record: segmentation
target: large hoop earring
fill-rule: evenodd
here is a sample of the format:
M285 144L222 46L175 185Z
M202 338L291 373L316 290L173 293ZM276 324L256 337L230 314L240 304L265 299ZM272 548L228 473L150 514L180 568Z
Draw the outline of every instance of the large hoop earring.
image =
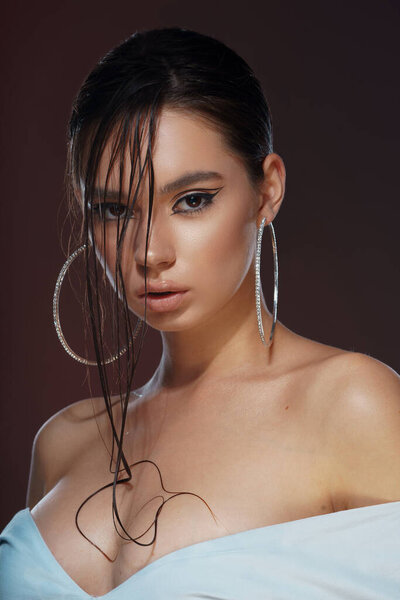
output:
M278 259L276 239L274 228L272 223L268 223L270 230L273 250L274 264L274 285L273 308L273 321L268 342L265 341L264 332L261 314L261 287L262 289L260 273L261 243L266 217L264 217L258 229L256 249L255 260L255 287L256 307L258 327L261 340L264 345L269 348L272 344L277 317L278 297Z
M65 351L74 359L83 364L91 366L97 366L98 362L89 360L80 356L73 351L68 344L63 334L60 322L59 309L59 300L62 282L69 267L73 261L79 254L85 250L87 245L83 244L68 257L61 270L58 276L53 297L53 319L58 338ZM128 346L100 363L103 365L107 365L114 361L119 357L126 353ZM145 322L140 318L136 327L134 336L129 343L129 347L137 336L141 326Z

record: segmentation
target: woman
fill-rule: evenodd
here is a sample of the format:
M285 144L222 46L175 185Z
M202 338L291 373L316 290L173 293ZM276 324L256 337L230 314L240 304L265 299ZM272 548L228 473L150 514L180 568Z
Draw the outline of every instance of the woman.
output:
M1 534L1 590L4 598L104 598L116 600L153 598L305 599L340 598L400 598L400 384L398 373L372 357L322 344L295 334L277 320L278 265L274 223L285 191L285 163L272 149L271 115L259 83L248 65L222 42L189 30L176 27L137 32L105 56L86 79L75 100L69 126L67 181L77 230L55 290L54 319L62 345L73 358L98 368L104 396L77 401L50 418L39 430L34 441L26 508L17 513ZM67 344L59 321L58 298L65 271L80 254L85 260L88 314L97 361L78 356ZM131 391L146 324L160 331L163 350L159 365L148 383ZM261 241L264 225L269 227L274 257L274 312L267 309L259 281ZM108 311L100 289L107 277L113 301ZM110 355L103 335L110 330L115 353ZM118 394L111 395L111 383L118 384Z

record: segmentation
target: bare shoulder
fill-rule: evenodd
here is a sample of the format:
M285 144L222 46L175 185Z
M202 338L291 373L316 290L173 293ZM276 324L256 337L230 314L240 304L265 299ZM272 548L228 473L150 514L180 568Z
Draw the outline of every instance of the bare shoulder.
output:
M26 504L31 508L48 492L65 473L73 460L81 451L83 443L87 443L88 437L98 431L95 416L100 417L104 414L104 398L86 398L73 403L55 413L40 426L33 441Z
M334 494L344 499L346 508L354 508L360 506L400 500L400 376L392 367L371 356L357 352L345 352L334 355L319 368L318 390L323 399L323 407L326 412L325 421L325 440L333 460L333 466L331 485Z
M395 422L400 419L400 376L395 370L385 363L369 355L358 352L349 352L345 351L330 357L322 366L319 371L319 383L326 386L332 408L331 416L340 419L359 418L359 427L369 427L374 419L391 419L396 415Z
M103 398L85 398L69 405L60 410L53 415L41 426L36 434L34 441L34 445L45 449L56 449L60 450L65 446L66 448L74 446L73 442L77 442L80 434L83 428L90 429L93 427L95 416L101 416L104 412L104 402Z
M400 375L392 368L378 359L364 353L345 350L340 348L315 341L296 334L291 336L291 346L287 346L289 353L296 356L294 363L302 378L307 372L307 380L310 386L314 385L318 393L322 392L336 403L341 397L343 408L355 408L358 404L355 399L362 395L364 409L376 403L381 406L385 397L387 403L391 404L392 409L398 404L399 400Z

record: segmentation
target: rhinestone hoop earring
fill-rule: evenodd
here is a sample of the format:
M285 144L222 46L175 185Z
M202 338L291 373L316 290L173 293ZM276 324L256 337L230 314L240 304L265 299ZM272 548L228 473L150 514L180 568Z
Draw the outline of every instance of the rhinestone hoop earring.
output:
M268 342L265 341L264 332L261 314L261 287L260 268L261 246L262 238L266 217L264 217L258 229L255 262L255 287L256 307L258 327L262 343L268 348L272 345L277 316L278 298L278 260L276 238L274 228L272 223L268 223L270 230L273 250L274 264L274 286L273 309L273 321Z
M73 261L79 254L85 250L87 244L83 244L68 257L61 270L58 276L53 297L53 322L60 342L67 353L74 359L83 364L91 366L97 366L97 361L91 361L80 356L73 351L67 343L62 331L60 322L59 311L59 300L62 282L69 267ZM123 355L127 350L127 346L109 358L100 364L106 365L114 361L119 357ZM135 339L144 321L141 319L136 327L136 331L131 342L129 342L129 347Z

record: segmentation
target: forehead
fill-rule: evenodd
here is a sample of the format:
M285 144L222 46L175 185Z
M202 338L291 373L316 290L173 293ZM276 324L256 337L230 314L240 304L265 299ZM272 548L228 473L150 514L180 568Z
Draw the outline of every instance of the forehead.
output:
M167 183L190 171L218 172L229 178L237 174L238 167L243 168L242 164L227 146L222 134L208 121L198 114L178 109L164 108L160 114L151 151L154 174L154 184L156 192L165 187ZM100 187L104 188L112 154L115 139L113 135L106 145L100 161L100 165L97 175L97 182ZM124 153L123 189L128 189L131 173L131 159L129 145L127 143ZM117 158L109 173L107 188L119 189L120 167L120 162ZM148 128L146 123L141 134L140 163L142 169L145 162L148 148ZM146 188L148 183L148 171L147 166L141 186ZM139 168L138 160L137 162L133 188Z

